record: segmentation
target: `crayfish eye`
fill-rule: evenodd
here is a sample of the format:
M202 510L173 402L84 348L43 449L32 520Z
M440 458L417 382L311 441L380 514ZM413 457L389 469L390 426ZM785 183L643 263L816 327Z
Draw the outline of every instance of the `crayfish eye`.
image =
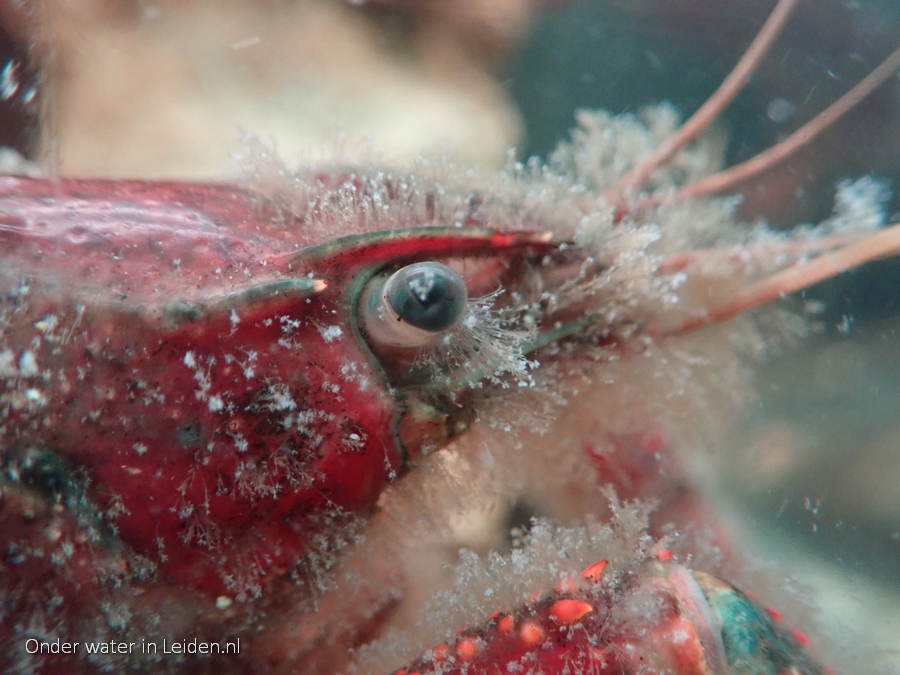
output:
M383 344L402 347L417 347L433 342L442 334L456 325L465 313L468 297L465 283L459 274L448 266L435 262L421 262L406 266L393 273L387 280L372 287L364 309L364 323L371 337Z
M445 265L434 262L424 262L409 265L395 272L385 284L384 297L386 302L401 321L405 321L412 326L431 332L442 332L454 326L461 317L465 309L467 300L467 290L462 278L453 270Z

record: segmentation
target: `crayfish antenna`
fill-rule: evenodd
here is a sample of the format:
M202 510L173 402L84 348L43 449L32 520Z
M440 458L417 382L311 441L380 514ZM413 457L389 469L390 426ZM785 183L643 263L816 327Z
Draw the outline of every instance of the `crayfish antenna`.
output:
M661 274L673 274L684 271L699 263L711 260L721 260L724 255L727 259L744 260L749 256L759 259L774 259L778 256L790 255L795 257L818 255L832 251L870 236L870 232L855 232L853 233L827 236L820 239L798 240L768 245L745 245L736 250L726 251L720 249L696 249L686 252L666 255L657 265L657 271Z
M713 95L682 125L674 136L660 146L652 156L626 174L605 196L614 205L623 207L627 191L642 187L654 171L666 163L687 145L695 141L720 115L747 83L786 24L799 0L779 0L766 22L737 64Z
M781 142L744 162L679 189L674 196L677 201L713 195L731 190L744 181L758 175L782 162L810 142L858 104L894 74L900 66L900 47L865 78L828 108ZM652 203L657 200L650 198L647 202Z
M729 298L708 310L704 315L691 318L672 328L655 331L660 335L669 335L681 333L722 321L786 295L809 287L863 264L900 254L900 223L894 223L886 228L867 236L863 239L824 254L804 264L796 264L740 288Z

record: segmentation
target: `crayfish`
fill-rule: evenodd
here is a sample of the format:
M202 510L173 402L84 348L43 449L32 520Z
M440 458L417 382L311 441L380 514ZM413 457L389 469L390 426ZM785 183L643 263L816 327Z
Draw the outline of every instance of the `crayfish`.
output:
M736 225L731 200L712 198L792 153L900 67L900 51L798 134L743 165L716 174L697 139L751 75L797 2L782 0L722 89L680 128L665 106L639 119L584 113L574 139L544 163L518 164L476 192L458 180L356 166L289 172L262 146L250 146L244 160L249 181L241 184L82 180L7 176L0 179L0 412L0 533L0 664L5 672L389 672L411 662L402 672L553 672L812 675L826 672L805 650L803 634L720 577L730 562L728 536L690 481L692 457L673 450L712 441L690 430L700 415L713 422L744 385L736 350L752 351L760 335L803 327L790 312L741 313L900 249L900 225L883 226L877 187L869 179L841 186L833 220L794 237ZM523 498L567 527L536 521L508 554L467 555L447 573L446 533L466 526L448 517ZM416 597L411 577L442 591L430 598Z

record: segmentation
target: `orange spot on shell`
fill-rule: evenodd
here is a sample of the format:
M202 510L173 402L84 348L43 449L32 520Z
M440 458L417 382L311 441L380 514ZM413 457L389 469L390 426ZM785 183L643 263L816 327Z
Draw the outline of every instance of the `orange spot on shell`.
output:
M766 611L767 611L774 621L779 622L781 621L782 617L781 613L777 610L771 607L765 607Z
M476 654L480 651L481 646L477 640L467 637L459 640L456 647L455 651L457 658L463 661L469 661L473 659Z
M654 553L655 557L661 562L666 562L670 561L673 557L673 552L668 549L661 549Z
M500 633L506 635L510 634L513 631L515 626L514 621L511 615L506 615L499 619L497 626Z
M535 647L543 643L546 636L546 631L539 625L531 620L523 624L519 630L519 637L528 647Z
M559 623L564 624L574 623L586 615L592 612L594 608L590 603L581 600L573 599L563 599L554 603L550 609L550 616Z
M608 561L604 560L600 560L586 568L581 574L582 577L595 583L599 583L608 564Z
M449 646L445 643L440 644L433 651L433 660L437 662L445 661L449 658L450 654Z
M791 633L800 645L804 648L808 646L810 641L808 636L804 633L798 630L792 630Z

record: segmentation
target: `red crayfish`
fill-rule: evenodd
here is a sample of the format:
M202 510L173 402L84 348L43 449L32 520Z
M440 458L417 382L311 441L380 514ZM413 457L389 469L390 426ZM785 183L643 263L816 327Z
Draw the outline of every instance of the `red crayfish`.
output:
M862 263L897 253L900 225L866 233L833 229L811 240L743 231L732 222L729 203L709 198L787 155L886 79L900 64L899 51L831 110L769 153L710 178L697 150L686 150L747 79L796 3L783 0L721 91L652 155L642 151L651 133L634 120L585 115L579 140L560 150L548 166L517 166L483 192L384 170L277 171L274 186L0 177L0 455L3 472L0 482L0 666L4 672L335 672L409 666L402 672L553 672L810 675L825 672L803 649L804 640L739 590L698 568L717 565L692 547L705 537L727 555L727 537L702 509L682 462L671 452L673 419L716 413L692 392L732 388L722 373L736 368L730 348L716 353L691 341L695 332ZM450 482L461 496L517 493L541 503L538 474L547 490L567 493L553 514L564 521L581 512L613 518L554 533L538 527L511 556L491 558L518 582L473 573L465 592L484 596L444 618L461 633L419 656L432 636L410 617L428 600L403 596L423 549L395 537L397 529L431 546L442 526L417 510L442 511ZM550 561L529 558L540 538L582 538ZM865 181L843 187L839 199L878 212ZM662 129L672 122L663 108L647 123ZM257 149L256 163L271 170L274 160ZM670 171L679 151L694 161Z

